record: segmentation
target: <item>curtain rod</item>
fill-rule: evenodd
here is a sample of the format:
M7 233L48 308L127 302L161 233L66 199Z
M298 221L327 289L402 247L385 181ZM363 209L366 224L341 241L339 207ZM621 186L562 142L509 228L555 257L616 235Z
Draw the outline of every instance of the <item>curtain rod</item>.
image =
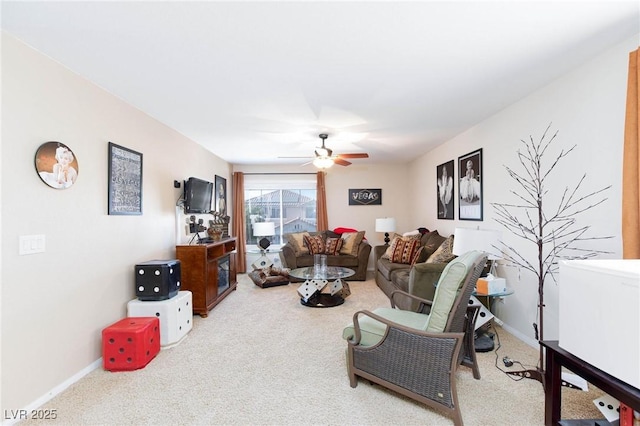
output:
M318 173L301 172L295 173L297 172L292 172L288 173L242 173L245 175L315 175Z

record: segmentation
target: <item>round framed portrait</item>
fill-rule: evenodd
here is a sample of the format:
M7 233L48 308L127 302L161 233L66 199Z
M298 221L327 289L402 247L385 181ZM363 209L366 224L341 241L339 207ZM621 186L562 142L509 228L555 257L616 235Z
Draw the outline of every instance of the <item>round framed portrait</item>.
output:
M65 189L70 187L76 182L79 170L78 162L72 150L67 146L60 142L51 141L43 144L38 148L35 158L35 167L38 174L44 183L53 188L58 189Z

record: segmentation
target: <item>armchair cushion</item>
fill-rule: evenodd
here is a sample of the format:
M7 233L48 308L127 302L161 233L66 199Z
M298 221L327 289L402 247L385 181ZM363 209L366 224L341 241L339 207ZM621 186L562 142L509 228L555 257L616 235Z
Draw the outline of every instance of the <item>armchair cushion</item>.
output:
M426 331L431 332L443 332L447 323L453 304L457 296L459 290L463 283L465 278L478 257L478 252L471 251L461 256L448 263L444 269L438 282L430 312L429 321Z
M420 330L425 330L428 322L428 315L419 313L391 308L376 308L373 313L383 317L389 321L415 329ZM358 319L361 335L360 345L367 346L371 346L380 342L386 333L387 325L367 315L360 315ZM347 326L343 331L343 338L348 340L355 335L353 323Z

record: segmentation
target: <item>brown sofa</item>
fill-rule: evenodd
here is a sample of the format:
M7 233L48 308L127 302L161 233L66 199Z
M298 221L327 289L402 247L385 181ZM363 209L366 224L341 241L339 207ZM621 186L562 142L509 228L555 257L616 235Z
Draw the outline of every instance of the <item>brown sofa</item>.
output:
M432 231L421 236L420 241L422 248L419 257L414 264L395 263L384 256L390 245L376 246L374 250L376 270L376 283L389 298L393 291L400 290L427 300L432 300L435 293L435 285L448 262L455 258L450 252L454 236L446 237L439 235L437 231ZM395 297L396 304L400 309L413 310L417 309L417 302L407 297Z
M361 232L353 236L356 240L351 248L346 244L342 247L350 248L352 254L348 254L346 250L342 250L338 255L327 255L327 262L328 266L336 266L345 267L354 270L355 274L347 279L349 280L362 281L366 280L366 275L368 262L371 251L371 246L363 237L365 232ZM312 266L314 265L314 256L310 254L307 247L301 247L300 238L300 234L283 234L287 243L281 248L280 257L283 267L291 269ZM324 231L306 233L309 235L322 235L324 239L329 238L340 238L341 235L329 230ZM295 281L292 276L291 281Z

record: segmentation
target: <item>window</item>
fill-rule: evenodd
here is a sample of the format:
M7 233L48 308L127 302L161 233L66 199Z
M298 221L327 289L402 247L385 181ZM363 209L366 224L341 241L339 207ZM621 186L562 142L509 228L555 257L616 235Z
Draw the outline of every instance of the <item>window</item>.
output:
M297 181L281 179L269 181L268 176L253 175L245 178L245 217L246 228L245 233L247 246L255 246L262 237L254 236L252 224L258 222L274 222L276 235L267 237L274 245L283 244L283 234L292 232L315 231L317 222L316 213L316 200L315 177L301 181L298 175Z

